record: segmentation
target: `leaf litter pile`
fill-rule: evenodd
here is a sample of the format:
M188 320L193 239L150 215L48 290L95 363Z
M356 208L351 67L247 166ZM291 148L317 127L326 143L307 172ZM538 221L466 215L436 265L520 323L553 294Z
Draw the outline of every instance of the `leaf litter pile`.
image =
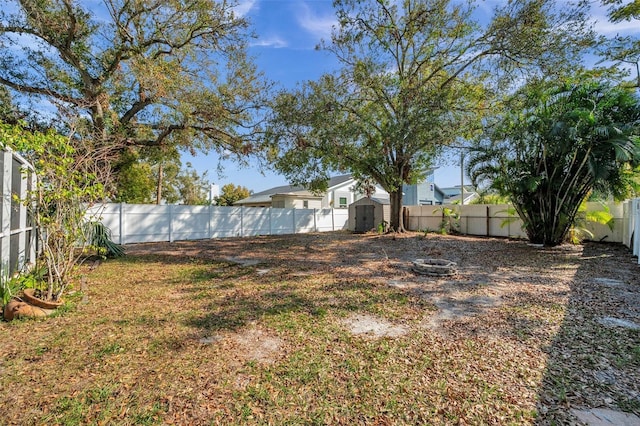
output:
M70 296L63 312L47 320L0 323L0 424L447 424L577 424L572 408L599 407L640 414L640 331L632 326L640 324L640 268L625 246L610 244L537 248L514 240L411 234L396 236L331 233L129 245L126 258L107 261L97 268L80 267L76 293ZM409 267L415 258L447 259L458 263L457 275L445 278L416 275Z

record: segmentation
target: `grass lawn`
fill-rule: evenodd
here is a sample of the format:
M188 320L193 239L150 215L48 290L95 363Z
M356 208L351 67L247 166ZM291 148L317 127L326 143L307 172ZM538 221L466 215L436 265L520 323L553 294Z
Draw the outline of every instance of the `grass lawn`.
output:
M94 270L82 265L74 290L61 314L43 321L0 322L0 425L19 424L345 424L389 425L404 424L566 424L573 420L570 407L607 407L640 414L640 331L609 324L612 318L640 323L640 267L624 246L606 244L591 244L543 249L528 246L524 241L413 234L398 237L332 233L131 245L126 258L104 262ZM417 276L408 267L414 258L442 258L458 262L459 272L455 277L437 278Z

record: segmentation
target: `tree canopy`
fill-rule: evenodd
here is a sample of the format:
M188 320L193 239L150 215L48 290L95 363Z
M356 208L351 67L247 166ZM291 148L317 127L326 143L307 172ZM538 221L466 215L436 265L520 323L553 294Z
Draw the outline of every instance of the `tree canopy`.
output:
M624 36L619 34L608 40L603 41L600 45L600 54L606 59L613 62L615 67L622 64L634 68L635 78L630 84L640 89L640 31L639 33ZM602 5L609 5L608 16L611 22L618 23L625 21L640 21L640 1L635 0L628 3L621 0L602 0Z
M579 83L569 83L551 87L528 85L514 96L519 99L520 107L503 116L495 127L488 129L486 136L471 152L468 169L476 184L484 181L501 194L509 197L520 217L530 241L552 246L562 243L574 221L581 203L595 190L622 198L628 195L640 162L640 102L629 89L614 87L602 82L587 80Z
M194 150L217 149L244 155L253 149L254 111L262 105L266 84L247 55L248 22L234 12L234 2L212 0L103 0L92 4L68 0L5 0L0 17L0 84L48 109L61 131L74 134L84 141L77 154L99 158L105 180L112 164L126 151L151 146L174 146Z
M222 190L220 195L215 198L215 204L219 206L232 206L235 202L248 197L251 195L251 191L245 187L240 185L235 185L231 183L222 186Z
M266 138L275 167L293 182L323 191L331 171L349 172L359 179L371 178L389 193L391 198L391 228L402 232L402 184L417 182L432 165L438 150L462 137L470 137L479 129L483 114L490 108L493 90L508 85L525 74L555 74L576 64L580 49L590 43L591 34L585 23L585 6L558 8L549 0L516 0L497 8L488 24L483 25L473 18L474 6L446 0L359 1L355 0L336 0L335 4L339 25L333 32L331 40L319 46L334 54L342 66L336 73L323 75L320 79L303 83L295 90L281 93L275 100Z

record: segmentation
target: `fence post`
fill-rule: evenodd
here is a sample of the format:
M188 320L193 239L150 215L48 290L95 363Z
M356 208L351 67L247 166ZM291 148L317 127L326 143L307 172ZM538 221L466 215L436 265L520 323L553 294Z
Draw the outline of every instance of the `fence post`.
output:
M18 204L18 210L17 214L19 215L18 220L19 235L18 242L18 266L21 270L26 263L27 231L26 233L27 223L27 213L26 206L20 201ZM21 162L19 172L19 183L18 194L19 200L26 200L27 198L27 179L24 173L25 169L24 165Z
M486 236L489 237L490 235L490 208L488 204L486 207Z
M273 235L272 214L272 207L267 207L268 211L269 230L269 235Z
M292 209L293 227L293 234L296 234L296 209L294 208Z
M32 227L31 236L31 251L30 262L35 265L36 259L39 254L38 243L38 234L40 231L37 227L35 222L35 218L31 217L31 229ZM35 191L37 184L37 178L36 173L34 168L31 175L31 189ZM34 203L30 204L33 206Z
M173 242L173 212L173 207L174 207L171 203L169 206L169 242Z
M316 218L317 213L317 209L315 208L313 209L314 227L314 232L318 232L317 221L317 216Z
M332 231L335 231L335 208L331 208L331 212L332 226Z
M118 241L118 244L123 245L125 244L124 227L124 223L125 221L124 216L125 212L124 203L120 203L120 214L118 217L118 226L120 229L120 241Z
M241 206L240 209L240 228L241 226L240 232L240 236L243 237L244 237L244 206Z
M213 205L211 204L209 204L208 209L209 214L208 225L208 231L207 236L208 234L208 239L211 239L212 237L212 221L213 209Z
M8 275L11 270L10 259L10 252L11 248L10 243L12 206L11 200L12 196L11 192L12 184L12 154L10 150L6 149L2 153L3 174L2 179L2 221L0 231L0 247L1 259L0 268L7 268L7 272L2 271Z

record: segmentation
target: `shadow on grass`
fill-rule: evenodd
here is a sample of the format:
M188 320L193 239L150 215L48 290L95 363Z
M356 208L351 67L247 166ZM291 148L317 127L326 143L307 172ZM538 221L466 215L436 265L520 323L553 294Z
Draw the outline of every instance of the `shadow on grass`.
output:
M603 325L602 318L611 317L631 320L640 325L640 282L637 262L623 245L587 243L578 261L580 265L570 287L570 294L565 317L551 345L545 349L548 359L539 395L539 417L536 424L573 424L574 419L570 408L604 408L632 413L640 414L640 331ZM607 285L603 285L602 279L610 280Z
M197 327L210 332L223 331L234 331L244 327L248 324L268 316L275 316L293 312L306 313L312 316L318 316L322 311L309 299L300 296L292 292L273 291L275 292L262 292L250 295L237 295L226 297L221 301L209 304L203 315L199 315L186 321L186 325Z

